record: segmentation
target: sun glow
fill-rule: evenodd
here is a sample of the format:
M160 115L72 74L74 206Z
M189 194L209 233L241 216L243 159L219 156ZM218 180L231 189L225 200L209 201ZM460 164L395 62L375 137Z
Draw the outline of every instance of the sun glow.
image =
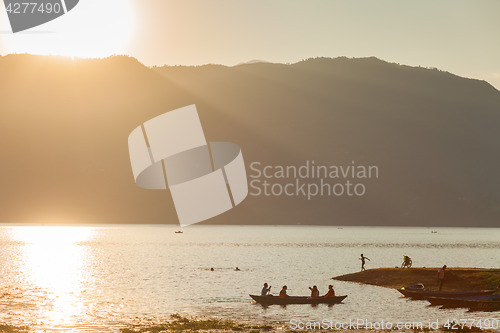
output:
M23 274L25 279L35 288L46 294L48 306L41 309L47 322L54 326L67 325L72 323L83 315L84 304L79 303L79 296L82 291L85 277L84 271L86 259L86 255L81 243L91 238L95 228L87 227L16 227L11 230L13 240L23 243Z
M131 0L87 0L79 2L77 6L66 14L52 21L45 24L20 33L0 33L1 54L24 53L43 55L58 55L76 57L98 58L118 54L126 54L128 46L134 31L134 13ZM11 30L6 15L0 26L0 30L5 31Z

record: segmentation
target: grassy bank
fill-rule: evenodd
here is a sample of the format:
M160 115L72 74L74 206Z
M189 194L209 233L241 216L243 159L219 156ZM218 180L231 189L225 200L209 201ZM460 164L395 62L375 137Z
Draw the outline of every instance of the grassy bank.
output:
M144 333L149 332L153 333L164 332L250 332L254 333L271 331L277 329L273 326L269 325L251 325L239 323L231 320L216 319L212 318L208 319L190 318L177 314L173 314L170 321L160 324L156 324L148 326L140 325L135 327L125 328L121 330L121 333Z
M412 268L408 269L394 268L378 268L350 274L333 277L334 280L354 282L392 288L399 288L417 283L423 283L426 288L434 289L438 288L437 272L439 268ZM443 290L493 289L497 289L500 285L500 269L459 268L447 268Z
M316 329L293 330L286 324L281 323L265 324L250 324L238 323L232 320L212 318L204 319L193 317L189 317L173 314L171 319L161 323L146 325L142 324L134 325L115 331L122 333L166 333L185 332L208 333L243 332L253 333L266 332L304 333L313 332L363 333L389 333L404 332L394 329L372 330L363 329L357 330L342 330L330 329L326 330ZM5 325L0 324L0 333L56 332L60 332L60 330L47 328L43 329ZM442 328L433 330L427 328L415 329L406 332L420 333L418 332L433 333L466 332L470 333L475 332L494 332L490 330L484 330L476 327L468 328L466 327L459 330ZM115 332L111 328L110 332Z
M4 324L0 324L0 333L23 333L30 332L30 328L26 326L16 326Z

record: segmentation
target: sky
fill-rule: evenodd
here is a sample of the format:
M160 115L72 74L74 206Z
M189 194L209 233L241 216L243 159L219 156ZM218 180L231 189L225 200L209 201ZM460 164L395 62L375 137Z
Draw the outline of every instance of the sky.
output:
M125 54L135 57L146 65L200 65L210 63L232 65L253 60L260 60L283 63L292 63L311 57L375 57L391 62L414 66L435 67L461 76L485 80L500 90L500 0L469 1L459 0L425 0L411 1L391 0L367 1L347 0L251 0L80 0L79 5L65 16L23 33L12 34L4 8L0 8L0 54L20 53L57 54L81 57L102 57L114 54Z

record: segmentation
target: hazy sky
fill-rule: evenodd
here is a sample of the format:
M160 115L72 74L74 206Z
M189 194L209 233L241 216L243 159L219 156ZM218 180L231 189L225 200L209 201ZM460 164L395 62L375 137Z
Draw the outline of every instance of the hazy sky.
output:
M87 10L76 8L59 21L67 23L79 11L93 18L83 20L97 28L95 36L78 44L85 45L85 51L81 49L73 55L104 55L111 52L128 54L148 65L176 64L193 65L212 63L231 65L255 59L277 62L296 62L305 58L318 56L335 57L341 56L356 57L375 56L387 61L416 66L436 67L462 76L484 79L500 89L500 0L467 1L459 0L440 1L430 0L407 1L395 0L363 1L307 0L92 0L80 0L80 8L87 6ZM3 12L0 16L3 42L0 46L1 54L22 51L23 47L44 39L40 34L14 48L14 36L6 34L6 16ZM114 13L111 19L104 13L107 24L99 25L91 13L91 4ZM44 25L38 29L59 32L57 26ZM51 48L50 42L44 42L44 52ZM53 41L59 43L57 51L65 47L61 41ZM114 49L110 48L116 40L121 40Z

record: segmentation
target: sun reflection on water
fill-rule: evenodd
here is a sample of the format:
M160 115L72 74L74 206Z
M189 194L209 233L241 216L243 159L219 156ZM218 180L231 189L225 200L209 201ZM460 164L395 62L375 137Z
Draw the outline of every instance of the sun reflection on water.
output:
M85 277L85 264L87 259L84 246L80 243L90 240L96 228L88 227L60 227L45 226L41 227L16 227L11 230L13 239L22 243L23 252L22 273L29 284L45 292L49 305L40 307L44 323L53 327L72 325L80 318L85 315L84 305L79 297L83 289L83 284Z

